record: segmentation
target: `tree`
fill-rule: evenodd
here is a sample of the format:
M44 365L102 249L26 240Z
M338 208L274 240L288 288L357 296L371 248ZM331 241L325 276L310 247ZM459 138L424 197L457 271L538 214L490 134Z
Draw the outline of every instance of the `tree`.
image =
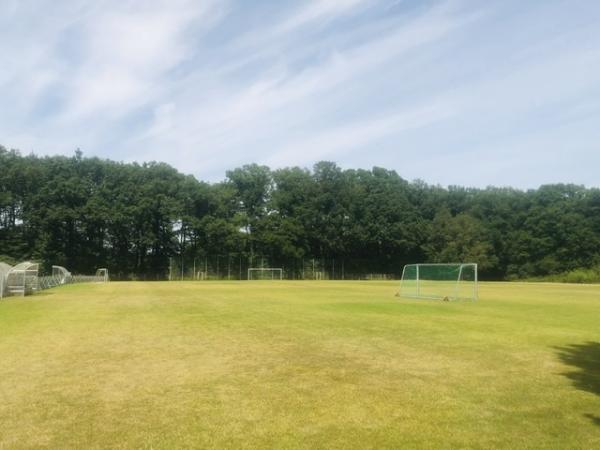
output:
M497 258L493 253L493 248L490 242L485 238L485 230L479 221L466 213L461 213L453 217L447 209L442 209L436 216L432 224L430 241L425 246L426 252L431 261L441 263L464 262L474 262L484 271L491 269L497 264Z
M72 271L90 273L100 266L108 267L116 278L142 277L165 278L171 257L189 261L197 257L235 255L240 261L258 256L287 267L303 267L303 259L320 259L340 262L356 273L399 273L403 264L433 261L444 262L477 261L484 277L497 279L545 275L600 264L600 190L569 184L549 185L526 191L508 188L472 188L431 186L422 181L408 182L393 171L375 167L370 170L343 170L333 162L319 161L312 169L288 168L271 171L268 167L252 164L228 171L226 181L208 185L163 163L127 164L86 157L79 151L73 156L39 157L0 147L0 253L6 261L38 260L47 268L53 264L65 265Z

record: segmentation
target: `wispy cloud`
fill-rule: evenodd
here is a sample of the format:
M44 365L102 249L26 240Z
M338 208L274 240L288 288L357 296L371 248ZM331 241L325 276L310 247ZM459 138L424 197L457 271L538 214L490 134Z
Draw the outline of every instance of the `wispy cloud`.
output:
M127 160L163 160L202 178L218 179L231 167L256 160L279 166L294 164L308 166L323 158L334 159L346 166L386 165L406 176L444 183L531 185L564 177L564 181L590 181L572 165L563 173L553 171L552 165L541 165L545 170L532 170L535 160L523 154L539 155L543 148L549 159L560 160L568 142L585 167L594 162L592 143L600 141L600 131L588 125L600 115L600 90L595 82L600 76L600 7L583 1L576 9L566 0L549 3L507 1L441 0L421 2L346 0L316 0L289 3L250 3L233 0L119 2L115 0L58 2L6 0L0 8L0 144L46 153L69 152L79 146L87 153ZM517 169L516 148L527 171Z
M163 83L168 72L186 59L193 48L192 43L186 40L186 34L192 25L200 27L210 14L216 14L214 4L207 2L160 2L140 8L131 4L91 15L81 29L85 58L77 68L69 83L70 90L64 119L69 120L86 115L108 111L113 114L121 115L144 104L150 103L163 94Z
M426 107L417 107L407 111L347 124L309 135L303 138L298 137L262 162L266 164L277 167L292 165L301 165L307 161L316 161L320 159L338 159L359 148L375 144L381 139L391 135L397 135L407 130L415 129L427 126L450 117L453 112L446 110L443 106L434 104Z
M300 8L293 14L279 25L273 28L272 34L282 34L302 27L317 21L326 22L332 19L348 13L364 6L370 2L364 0L315 0Z
M331 101L338 105L339 98L347 94L347 85L367 77L403 54L418 49L422 46L442 38L471 20L471 15L457 16L432 9L383 36L376 36L370 41L344 51L336 52L298 72L291 71L286 68L265 68L265 76L249 84L214 92L209 95L201 92L202 102L189 105L186 100L170 106L168 117L159 113L155 114L155 123L144 138L154 140L163 138L180 148L195 148L186 159L199 154L198 163L207 155L195 149L207 148L211 151L229 151L230 160L242 162L248 157L244 144L251 140L263 140L273 136L273 126L290 128L305 127L315 113L314 105L319 103L319 99L333 97ZM390 118L380 119L390 124L405 113L392 108L389 112ZM279 152L280 147L290 147L288 143L278 143L269 148L265 148L263 153ZM285 157L273 156L268 159L286 165ZM295 158L286 163L301 163ZM259 152L257 159L263 157ZM314 125L308 125L314 130Z

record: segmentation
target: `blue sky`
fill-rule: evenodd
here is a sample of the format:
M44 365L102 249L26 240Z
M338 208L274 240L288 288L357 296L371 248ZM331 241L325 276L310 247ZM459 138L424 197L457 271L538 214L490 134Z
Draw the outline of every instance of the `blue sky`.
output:
M402 177L446 185L534 187L560 181L600 187L600 2L592 0L500 1L319 0L297 1L170 0L166 1L4 0L0 1L0 145L38 154L71 154L79 147L85 154L125 161L164 161L205 181L223 180L226 170L253 162L279 167L297 165L310 168L318 160L331 160L346 168L381 166L398 172Z

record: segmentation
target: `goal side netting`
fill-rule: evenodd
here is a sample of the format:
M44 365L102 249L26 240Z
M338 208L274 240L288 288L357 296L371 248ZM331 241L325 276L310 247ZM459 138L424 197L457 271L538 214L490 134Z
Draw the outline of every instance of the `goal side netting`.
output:
M399 295L403 297L423 299L456 300L478 300L478 282L477 263L456 263L454 264L412 264L404 266L402 276Z
M282 280L283 276L283 272L282 268L248 268L248 280Z

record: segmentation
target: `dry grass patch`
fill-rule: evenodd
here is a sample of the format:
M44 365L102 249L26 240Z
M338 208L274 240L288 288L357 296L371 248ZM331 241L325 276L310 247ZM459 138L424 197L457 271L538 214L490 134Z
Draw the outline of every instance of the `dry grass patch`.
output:
M397 448L403 446L446 448L600 448L600 393L598 389L600 326L600 287L544 284L483 283L480 303L399 300L393 296L397 286L388 282L186 282L182 283L118 283L68 286L25 299L2 300L0 309L0 448L199 448Z

